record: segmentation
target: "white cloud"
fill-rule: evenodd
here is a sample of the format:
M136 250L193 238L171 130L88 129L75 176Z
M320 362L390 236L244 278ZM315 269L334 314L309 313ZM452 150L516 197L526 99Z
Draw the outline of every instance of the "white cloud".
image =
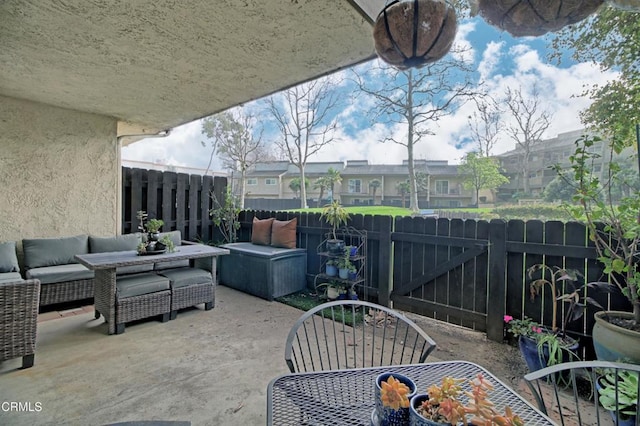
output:
M489 78L493 73L501 58L501 50L504 45L504 42L490 42L487 46L482 55L482 58L478 67L478 71L480 75L481 80L485 80Z

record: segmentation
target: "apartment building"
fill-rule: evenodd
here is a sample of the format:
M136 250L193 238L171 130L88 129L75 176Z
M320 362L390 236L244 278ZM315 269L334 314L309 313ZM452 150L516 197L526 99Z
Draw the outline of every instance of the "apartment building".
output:
M536 144L531 151L528 164L528 177L531 194L535 198L541 195L545 188L558 174L550 167L558 163L564 169L568 169L570 165L569 158L574 152L576 148L575 142L585 134L585 129L557 134L555 138L543 140ZM511 181L497 189L497 201L512 201L515 193L523 191L524 187L523 164L523 148L518 148L496 156L504 173ZM609 154L609 144L607 140L594 143L590 150L595 153L600 154L600 158L594 160L593 173L606 173Z
M318 177L325 176L330 168L338 170L343 181L335 187L333 196L346 205L402 205L402 196L398 190L398 185L408 179L408 167L406 161L401 164L371 164L366 160L349 160L345 163L339 162L308 163L305 172L310 184L307 193L308 199L318 199L320 190L313 188L313 183ZM418 193L420 207L465 207L474 203L472 191L463 190L462 179L458 174L457 165L449 165L447 161L415 160L415 171L425 174L427 183L426 188ZM300 176L296 166L285 161L258 164L247 174L247 198L269 198L288 199L297 196L289 187L291 180ZM381 183L375 191L371 183L374 179ZM323 202L329 199L329 191L324 191ZM408 207L408 194L405 201Z

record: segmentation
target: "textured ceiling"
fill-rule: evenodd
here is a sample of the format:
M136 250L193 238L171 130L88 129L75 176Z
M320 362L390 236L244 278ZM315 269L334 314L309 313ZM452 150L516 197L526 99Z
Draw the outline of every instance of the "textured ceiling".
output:
M0 6L0 94L82 111L112 116L120 120L158 130L176 126L373 57L374 53L371 23L347 0L46 0L2 0ZM382 5L384 0L374 0Z

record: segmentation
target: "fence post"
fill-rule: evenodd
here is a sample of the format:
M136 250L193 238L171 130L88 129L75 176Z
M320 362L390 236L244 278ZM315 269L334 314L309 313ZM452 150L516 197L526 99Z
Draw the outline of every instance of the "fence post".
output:
M506 224L503 220L495 219L490 221L489 238L489 274L487 302L487 337L491 340L502 342L504 338L503 331L503 317L506 311L506 273L505 269L506 261Z
M379 216L374 219L378 221L380 234L378 264L378 304L389 307L391 302L390 294L392 290L391 263L393 258L392 247L392 238L391 240L393 216Z

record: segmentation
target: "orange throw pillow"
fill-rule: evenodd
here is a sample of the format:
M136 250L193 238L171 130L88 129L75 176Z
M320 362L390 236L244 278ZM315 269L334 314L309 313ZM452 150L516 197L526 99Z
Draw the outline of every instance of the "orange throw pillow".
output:
M252 226L251 243L259 245L270 245L271 241L272 225L274 221L274 218L270 218L261 220L254 217Z
M297 218L294 218L288 221L284 221L274 220L271 232L271 245L275 247L289 248L291 249L296 248L296 238Z

